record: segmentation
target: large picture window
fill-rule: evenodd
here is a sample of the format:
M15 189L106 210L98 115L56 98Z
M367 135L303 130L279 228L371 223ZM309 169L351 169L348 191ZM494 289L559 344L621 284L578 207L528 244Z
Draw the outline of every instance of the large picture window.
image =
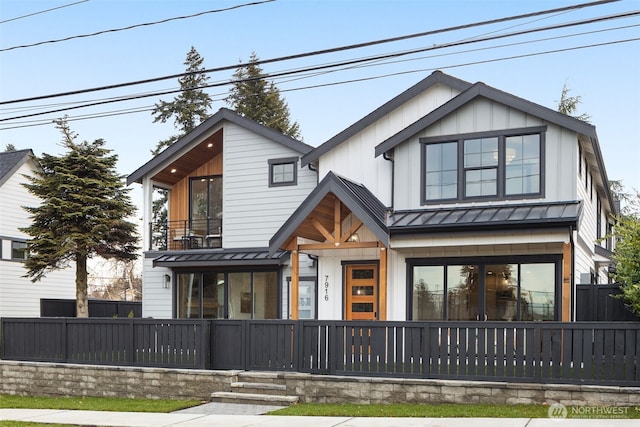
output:
M469 259L409 260L409 287L411 320L451 320L472 321L479 320L502 321L542 321L557 320L559 311L558 307L560 283L560 256L540 256L539 257L491 258L479 260Z
M277 319L279 314L279 300L278 271L230 271L228 272L181 272L176 274L176 318L184 318Z
M542 196L543 172L544 127L517 129L518 130L463 135L457 136L453 142L451 137L422 138L422 200L424 204L451 200L458 200L488 198L498 199Z

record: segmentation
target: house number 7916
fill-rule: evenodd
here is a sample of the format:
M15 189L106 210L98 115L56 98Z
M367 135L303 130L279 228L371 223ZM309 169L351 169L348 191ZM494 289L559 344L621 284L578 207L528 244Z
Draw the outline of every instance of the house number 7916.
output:
M329 300L328 290L329 286L328 277L330 276L326 275L325 274L324 289L325 291L324 300L327 301Z

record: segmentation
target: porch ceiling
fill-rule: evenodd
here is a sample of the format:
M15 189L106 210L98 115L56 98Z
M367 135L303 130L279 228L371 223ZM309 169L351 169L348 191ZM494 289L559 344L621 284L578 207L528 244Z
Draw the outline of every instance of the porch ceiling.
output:
M187 176L194 170L201 166L213 157L222 152L223 146L223 130L220 129L190 150L175 158L172 162L151 178L155 181L170 185L174 185Z

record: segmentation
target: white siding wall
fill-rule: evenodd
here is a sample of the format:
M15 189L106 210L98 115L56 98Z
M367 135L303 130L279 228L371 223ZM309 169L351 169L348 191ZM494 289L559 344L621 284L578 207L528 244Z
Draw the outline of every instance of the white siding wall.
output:
M41 281L33 283L27 278L21 277L27 274L22 262L11 261L11 239L25 240L29 237L17 229L31 224L27 214L21 206L35 206L39 203L39 199L29 193L20 183L27 181L22 175L32 173L33 163L28 161L0 187L0 237L2 244L0 262L0 317L37 317L40 313L40 298L49 298L75 299L75 270L72 265L66 269L49 273Z
M382 142L400 131L460 93L458 91L442 85L435 85L395 110L390 112L378 121L352 137L321 157L319 162L320 180L330 171L346 177L356 182L363 184L387 206L391 206L391 200L392 164L381 156L375 158L375 147Z
M153 267L153 258L145 256L143 262L143 276L142 293L143 297L142 310L142 317L165 318L172 318L172 298L174 286L173 277L169 288L163 288L165 273L172 277L172 273L169 268L161 267Z
M300 168L300 161L296 162L298 166L297 186L269 187L269 169L268 160L273 159L300 156L300 154L282 145L255 134L234 124L226 123L224 130L223 160L224 164L223 185L223 248L267 247L269 240L315 186L317 182L317 174L307 168Z
M395 202L393 207L397 210L422 208L421 201L421 151L419 138L499 130L515 128L541 126L545 124L539 119L497 103L484 99L477 99L435 123L423 132L395 148ZM576 152L576 134L553 125L548 125L545 140L545 197L540 201L575 200ZM522 203L516 199L513 203ZM498 203L505 204L504 200Z

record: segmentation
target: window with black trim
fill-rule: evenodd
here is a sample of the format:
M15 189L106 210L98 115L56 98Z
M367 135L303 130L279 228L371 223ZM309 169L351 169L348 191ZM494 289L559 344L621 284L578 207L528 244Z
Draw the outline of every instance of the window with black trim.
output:
M272 159L268 160L269 168L269 187L278 186L288 186L297 184L297 157L291 157L293 158Z
M26 260L28 256L28 252L27 243L24 241L12 241L11 244L12 251L11 254L11 260L17 260L22 261Z
M484 198L509 198L536 197L542 195L543 183L544 133L547 127L537 127L517 130L461 135L454 137L421 138L422 148L422 202L426 204L446 200L460 200Z

